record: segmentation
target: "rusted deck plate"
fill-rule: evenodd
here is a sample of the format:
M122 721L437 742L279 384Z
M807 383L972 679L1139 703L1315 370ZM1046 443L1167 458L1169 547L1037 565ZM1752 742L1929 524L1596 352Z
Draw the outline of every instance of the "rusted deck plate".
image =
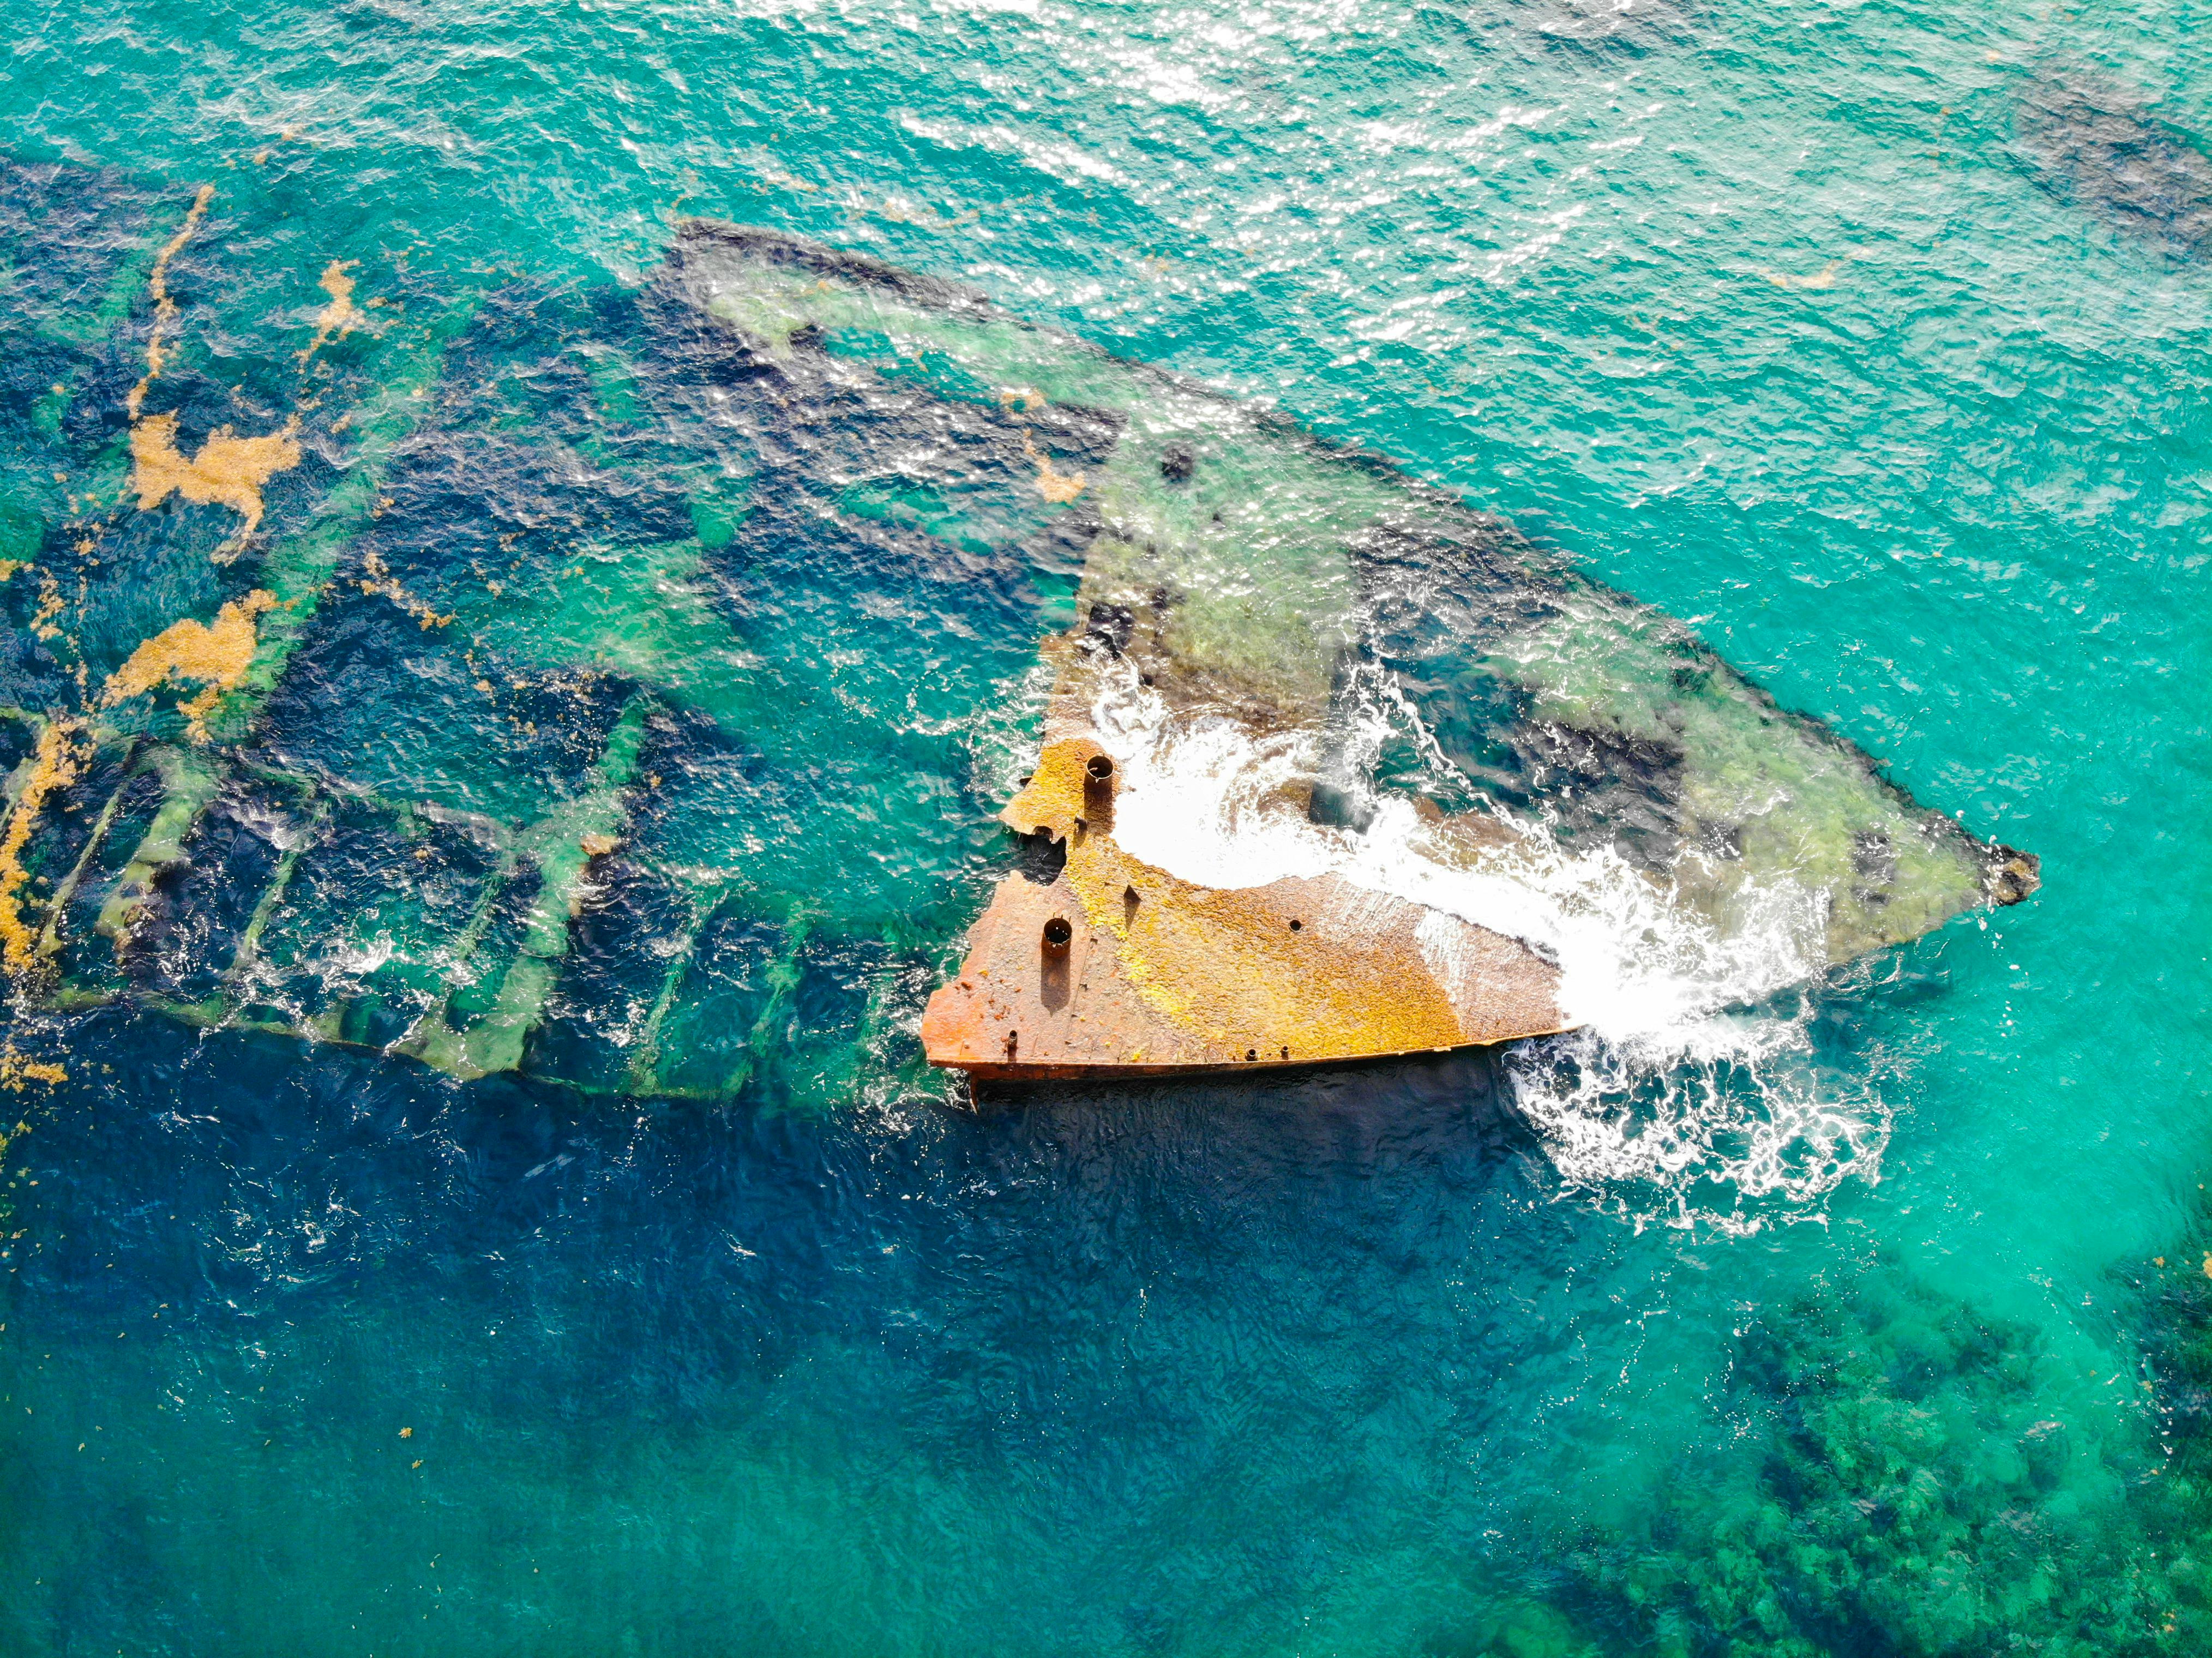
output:
M921 1031L930 1061L996 1079L1147 1075L1367 1059L1494 1043L1562 1029L1556 969L1520 942L1423 906L1326 875L1231 890L1200 888L1128 856L1112 840L1110 765L1095 741L1072 738L1048 744L1030 785L1003 815L1012 827L1065 843L1067 861L1050 882L1009 875L970 933L960 975L934 994Z

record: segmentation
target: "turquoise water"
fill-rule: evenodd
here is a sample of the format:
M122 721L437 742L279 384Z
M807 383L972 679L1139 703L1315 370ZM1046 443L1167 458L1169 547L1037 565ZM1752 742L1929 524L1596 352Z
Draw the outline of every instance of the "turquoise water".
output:
M377 545L499 550L495 529L568 511L566 456L670 483L617 527L665 561L620 579L677 592L723 548L752 559L709 615L670 599L664 631L608 641L593 601L560 616L579 659L644 659L735 742L681 750L771 797L729 880L818 898L812 923L779 915L800 1080L723 1099L620 1098L116 1009L21 1017L16 1040L68 1078L18 1078L0 1364L0 1649L27 1653L2188 1653L2212 1649L2212 1491L2203 1490L2212 1126L2203 1097L2206 396L2212 94L2202 13L1531 6L1475 8L737 7L21 11L0 93L12 318L87 340L60 404L24 331L4 365L12 558L88 517L32 459L58 445L109 480L151 318L143 272L85 252L70 190L154 247L212 183L206 226L174 266L190 428L264 432L307 410L312 452L267 489L273 546L299 548L344 456L313 411L424 396ZM1926 803L2043 859L2042 893L1734 1016L1796 1045L1556 1073L1556 1050L1291 1081L968 1105L921 1073L898 1034L1004 853L966 787L1067 598L1064 568L947 576L893 540L745 541L682 432L585 440L547 416L565 374L618 426L629 396L587 351L691 214L777 228L981 289L1013 313L1276 405L1327 436L1376 448L1680 617L1785 705L1828 720ZM304 645L328 702L360 711L343 764L496 818L588 789L622 698L524 663L481 748L448 754L410 737L410 681L457 695L519 604L426 630L359 592ZM114 519L99 545L134 573L80 622L100 665L246 578L209 559L236 522L211 509ZM297 367L334 259L390 313ZM43 697L30 590L11 585L10 698ZM715 653L780 665L818 648L848 678L736 683ZM523 540L509 578L549 610L574 589ZM562 1011L581 1069L608 1063L581 1004ZM324 730L279 698L277 733Z

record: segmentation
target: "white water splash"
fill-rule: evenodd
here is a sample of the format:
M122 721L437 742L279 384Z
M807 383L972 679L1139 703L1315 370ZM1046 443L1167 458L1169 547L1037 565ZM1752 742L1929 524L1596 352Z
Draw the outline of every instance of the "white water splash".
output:
M1723 929L1613 849L1567 852L1540 825L1519 824L1468 867L1450 860L1409 799L1387 797L1363 833L1316 825L1297 805L1316 768L1318 738L1310 731L1258 736L1229 718L1170 716L1158 695L1128 682L1100 699L1094 727L1120 768L1115 836L1129 853L1198 884L1233 889L1330 872L1526 940L1559 965L1563 1009L1579 1028L1569 1035L1515 1045L1505 1061L1516 1102L1568 1185L1637 1222L1753 1230L1771 1218L1806 1218L1841 1180L1876 1172L1891 1117L1871 1076L1842 1074L1816 1060L1808 1003L1779 1009L1775 993L1824 977L1826 894L1788 881L1741 894Z

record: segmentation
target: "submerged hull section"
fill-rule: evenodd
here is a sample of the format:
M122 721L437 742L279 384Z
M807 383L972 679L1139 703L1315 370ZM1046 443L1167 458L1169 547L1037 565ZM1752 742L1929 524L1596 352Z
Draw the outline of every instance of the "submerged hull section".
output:
M1045 652L1054 675L1044 738L1098 738L1140 723L1155 752L1200 726L1233 726L1255 742L1301 744L1297 776L1278 781L1278 805L1305 818L1359 829L1394 799L1467 828L1476 843L1537 829L1561 845L1610 847L1720 931L1741 926L1745 902L1786 881L1812 896L1821 966L1917 937L1965 908L2023 897L2037 880L2033 858L1976 839L1888 782L1863 753L1816 722L1784 711L1672 619L1590 580L1506 523L1409 478L1378 458L1329 448L1277 415L1006 317L972 295L763 233L694 223L672 258L678 282L702 311L731 322L775 364L830 361L999 408L1017 423L1038 495L1060 506L1082 561L1074 625Z
M769 234L693 222L641 289L343 259L245 179L214 190L0 161L0 221L17 276L1 353L0 600L14 625L0 668L0 958L18 1022L124 1002L201 1023L363 1045L469 1078L515 1072L607 1095L834 1101L902 1072L922 1023L932 1057L988 1073L1018 1029L1022 1066L1277 1065L1503 1040L1573 1023L1573 970L1538 924L1376 878L1376 825L1410 823L1419 871L1510 891L1531 856L1601 850L1721 938L1780 884L1810 896L1807 970L1921 933L1964 908L2032 889L2033 865L1913 805L1822 726L1782 713L1672 622L1586 580L1502 523L1249 406L1018 320L953 288ZM1065 756L1113 760L1121 821L1048 795ZM1223 826L1304 835L1303 862L1199 856ZM1235 754L1222 811L1173 807L1205 744ZM1066 920L1070 1001L1048 1006L1043 927ZM970 973L945 978L951 943L981 909ZM1013 873L997 811L1035 845Z
M1713 957L1762 958L1732 989L1756 995L1922 934L1969 908L2023 899L2037 884L2036 860L1917 805L1855 746L1744 680L1678 623L1590 580L1511 528L1366 456L1331 450L1274 415L1008 319L972 297L761 234L696 225L675 264L701 308L737 325L775 361L820 354L999 405L1021 422L1039 494L1064 506L1084 553L1074 624L1044 651L1052 677L1039 777L1002 815L1012 828L1064 849L1067 866L1049 883L1007 876L923 1024L931 1060L992 1077L1285 1062L1415 1052L1553 1032L1579 1022L1532 907L1495 896L1574 859L1608 858ZM1175 793L1181 754L1212 754L1215 821L1209 882L1150 864L1074 804L1039 796L1059 756L1103 754L1156 793ZM1307 904L1359 918L1281 961L1249 950L1249 920ZM1239 865L1269 825L1346 869L1299 890ZM1406 941L1462 930L1485 965L1458 1002L1441 987L1454 973ZM1370 828L1395 813L1404 843L1398 869L1377 875ZM1146 884L1180 890L1169 950L1146 910ZM1266 762L1224 782L1218 762L1224 738ZM1042 931L1057 918L1073 929L1072 956L1060 960ZM1479 925L1486 890L1504 930Z
M69 1014L120 1004L212 1027L356 1045L465 1078L520 1074L596 1095L829 1105L929 1085L913 1034L946 945L977 908L968 865L995 852L994 799L971 792L976 731L1056 625L1039 574L1067 556L1012 421L815 359L781 367L691 303L669 270L630 288L602 276L447 268L331 246L246 174L213 190L0 159L0 234L16 277L0 329L0 609L11 624L0 659L0 948L17 1052L66 1066Z

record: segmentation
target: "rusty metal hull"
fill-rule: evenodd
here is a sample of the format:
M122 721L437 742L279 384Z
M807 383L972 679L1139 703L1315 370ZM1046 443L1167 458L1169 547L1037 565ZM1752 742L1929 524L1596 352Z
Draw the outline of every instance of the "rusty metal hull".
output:
M1334 875L1284 879L1244 890L1209 889L1181 880L1121 851L1110 833L1110 763L1094 740L1071 738L1048 745L1030 784L1002 815L1010 826L1065 850L1065 865L1048 880L1019 872L1005 878L970 935L961 974L931 998L921 1030L930 1061L999 1080L1159 1075L1349 1061L1486 1045L1562 1030L1556 968L1520 941Z
M1454 1048L1415 1050L1359 1057L1229 1063L1212 1065L1064 1065L1014 1066L977 1064L957 1066L971 1081L1019 1088L1030 1085L1074 1083L1165 1082L1182 1078L1262 1073L1295 1074L1365 1064L1385 1065L1391 1061L1424 1060L1496 1045L1470 1044Z

